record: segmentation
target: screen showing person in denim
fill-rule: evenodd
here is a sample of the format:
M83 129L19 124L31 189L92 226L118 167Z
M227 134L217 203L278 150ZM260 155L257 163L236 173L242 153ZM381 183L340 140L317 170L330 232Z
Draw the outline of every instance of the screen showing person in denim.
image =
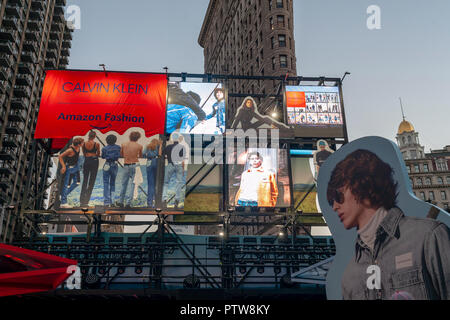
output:
M208 120L214 117L216 117L216 127L221 131L219 132L224 133L225 127L225 102L224 98L225 98L224 90L221 88L216 88L214 91L214 95L217 100L218 101L213 104L212 109L213 109L212 113L206 116L206 120Z
M405 216L401 209L396 206L398 193L391 166L383 161L375 154L367 150L359 149L351 153L336 165L332 172L327 188L327 200L347 230L356 227L358 235L353 259L348 264L341 281L343 299L371 300L376 299L395 299L400 295L417 300L440 299L450 299L450 231L446 225L436 220ZM368 267L379 267L378 286L369 285Z
M198 123L196 122L205 120L206 115L199 105L200 97L192 92L186 93L175 84L169 84L169 96L166 117L166 132L170 134L171 133L178 129L183 133L189 133L193 127Z
M60 192L61 196L61 202L60 207L65 208L71 207L67 203L67 197L78 185L77 179L71 179L72 183L69 185L71 175L76 175L79 170L79 164L78 164L80 149L84 141L82 138L75 138L72 143L72 144L67 150L60 154L58 158L61 165L60 173L64 175L63 180L62 188Z
M95 142L96 134L94 131L90 131L88 137L89 140L82 145L83 154L85 158L83 169L83 180L82 187L80 195L80 206L88 206L92 193L97 175L99 164L100 148L100 144Z
M143 146L136 142L140 139L141 135L138 131L130 132L129 140L131 141L122 144L121 149L121 155L124 159L124 164L122 180L122 188L119 201L118 206L122 207L126 201L126 206L131 206L131 204L134 188L135 190L135 185L134 181L136 172L136 168L139 163L139 158L142 158L143 154ZM128 187L129 183L131 186L130 192L127 192Z
M186 156L187 151L185 146L179 143L178 139L182 140L183 139L181 135L179 136L174 134L172 138L175 140L173 144L166 146L163 152L164 157L168 163L165 168L164 182L163 195L162 200L167 206L169 202L172 206L171 200L175 197L174 203L174 207L177 208L182 199L181 191L183 186L184 165L184 161ZM169 198L169 187L175 185L175 195Z
M117 162L120 157L120 146L116 144L117 137L111 134L106 137L107 146L103 147L101 157L106 160L103 169L104 196L104 205L107 206L112 205L114 196L115 188L115 183L118 170L118 166Z
M144 151L144 156L147 160L146 168L148 189L147 198L147 205L152 208L154 207L155 195L156 175L158 164L158 156L160 156L160 139L153 139L147 146Z

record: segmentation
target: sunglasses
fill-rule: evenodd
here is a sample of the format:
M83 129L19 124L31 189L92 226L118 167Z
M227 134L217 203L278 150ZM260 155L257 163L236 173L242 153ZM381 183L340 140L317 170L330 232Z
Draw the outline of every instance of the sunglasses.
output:
M344 194L343 192L336 189L333 195L329 201L329 205L332 206L333 206L333 203L336 202L340 204L343 204L344 202Z

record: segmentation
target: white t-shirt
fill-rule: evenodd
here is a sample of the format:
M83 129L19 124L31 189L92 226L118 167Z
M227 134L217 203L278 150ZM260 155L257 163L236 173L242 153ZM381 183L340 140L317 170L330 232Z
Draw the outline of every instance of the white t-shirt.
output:
M239 200L258 201L258 193L257 195L258 188L262 180L268 178L268 174L265 170L261 168L251 169L244 171L241 176L240 193Z

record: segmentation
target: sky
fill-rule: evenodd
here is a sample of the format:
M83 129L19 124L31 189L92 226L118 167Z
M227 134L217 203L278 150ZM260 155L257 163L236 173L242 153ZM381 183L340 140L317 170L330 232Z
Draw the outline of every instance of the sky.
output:
M417 1L411 0L294 0L294 33L298 75L340 77L347 71L351 73L344 81L344 101L348 132L350 140L373 135L381 136L394 141L398 126L402 119L399 97L402 98L406 119L413 124L426 151L438 149L450 144L447 128L450 116L450 101L447 97L450 86L450 41L450 19L446 16L450 10L450 0ZM163 72L166 65L171 72L203 73L203 50L198 43L198 38L209 0L167 0L163 1L147 0L68 0L68 5L79 5L81 28L74 32L69 67L73 69L100 69L99 64L104 64L111 70L154 72ZM378 5L381 10L381 30L371 30L367 29L367 8L371 5Z

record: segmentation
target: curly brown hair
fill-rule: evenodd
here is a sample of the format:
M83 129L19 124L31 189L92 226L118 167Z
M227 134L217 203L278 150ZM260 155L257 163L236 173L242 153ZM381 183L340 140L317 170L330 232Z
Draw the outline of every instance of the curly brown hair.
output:
M398 183L394 182L393 175L393 170L390 165L384 162L375 154L367 150L360 149L351 153L343 160L337 164L332 173L327 189L327 198L328 202L332 207L334 202L343 203L343 194L339 189L346 187L350 188L351 192L360 203L367 199L373 208L383 207L386 209L390 209L396 205Z
M135 142L139 140L141 136L140 132L136 131L134 131L130 133L129 137L130 141L131 141Z

